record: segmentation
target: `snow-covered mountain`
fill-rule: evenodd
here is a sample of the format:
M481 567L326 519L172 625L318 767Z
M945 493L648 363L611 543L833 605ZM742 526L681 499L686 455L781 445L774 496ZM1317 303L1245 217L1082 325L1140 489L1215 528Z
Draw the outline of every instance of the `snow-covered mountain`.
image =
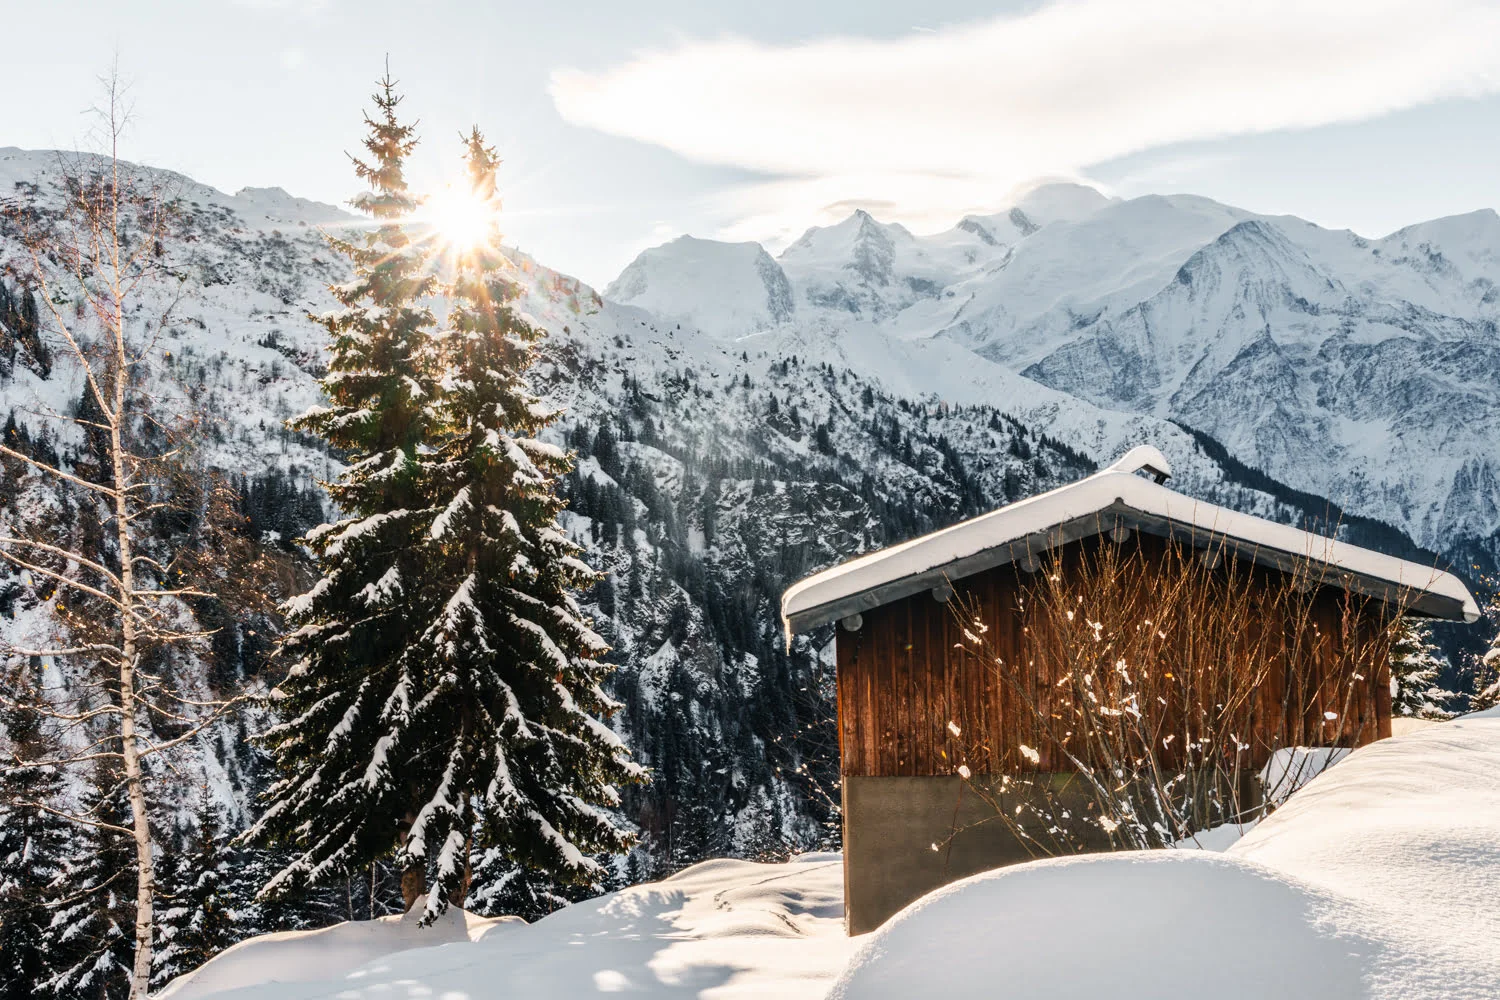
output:
M1401 530L1464 560L1484 547L1455 548L1459 530L1492 543L1497 527L1493 421L1500 357L1482 342L1499 244L1493 215L1430 223L1373 243L1188 197L1112 200L1079 185L1047 185L994 216L972 217L930 238L858 213L839 225L812 229L776 258L759 246L683 238L645 252L602 294L517 253L527 312L549 332L535 385L567 411L553 435L579 454L565 524L609 577L587 599L620 667L613 686L626 707L616 724L656 776L625 807L646 838L648 874L705 856L765 854L824 841L837 805L837 765L825 634L784 647L776 611L781 588L813 569L1076 478L1135 443L1153 442L1172 458L1179 490L1282 520L1324 516L1328 498L1347 507L1346 530L1409 549ZM307 317L333 303L325 287L346 274L318 231L357 223L339 210L265 188L227 195L179 176L157 173L181 213L168 254L183 280L152 388L202 420L201 456L239 483L250 528L267 550L294 561L290 540L323 516L312 482L338 470L336 458L282 423L317 400L326 332ZM29 263L8 220L0 222L0 422L71 463L88 444L46 415L75 407L83 386L28 314L21 279ZM268 670L266 638L227 609L221 641L197 664L207 685L244 686ZM258 766L236 731L209 742L200 770L237 823L244 821ZM0 200L47 205L62 174L57 154L0 150ZM34 641L47 629L49 609L38 587L0 567L0 633ZM26 522L49 498L0 466L0 526Z
M1190 195L1110 199L1079 185L1048 185L1035 190L1008 213L966 219L950 231L923 237L859 211L838 225L812 230L781 253L779 262L795 291L795 303L778 326L762 322L761 340L829 349L847 366L879 378L898 370L903 391L966 401L990 388L989 400L1050 427L1078 421L1120 428L1136 416L1181 423L1223 443L1234 457L1290 486L1398 527L1430 549L1452 552L1479 539L1491 550L1500 521L1500 337L1500 217L1490 210L1415 225L1375 241L1292 218L1263 216ZM677 299L705 334L731 338L740 331L721 318L712 288L695 286ZM669 245L652 252L649 271L630 266L640 303L680 272ZM904 359L919 343L942 370L914 372ZM1052 419L1036 413L1037 399L1056 407Z
M792 319L795 307L792 289L784 271L758 243L725 243L682 236L666 245L645 251L605 290L612 301L642 307L665 320L700 325L711 320L723 334L738 335L769 328ZM705 307L712 302L712 313Z

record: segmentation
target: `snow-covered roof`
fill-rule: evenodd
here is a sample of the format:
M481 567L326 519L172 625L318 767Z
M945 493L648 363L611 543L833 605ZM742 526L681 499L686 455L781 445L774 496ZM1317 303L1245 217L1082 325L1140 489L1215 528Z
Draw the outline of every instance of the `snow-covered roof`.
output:
M1187 497L1161 484L1172 470L1159 450L1143 445L1130 450L1115 463L1079 481L924 536L850 561L793 584L782 597L783 620L789 635L874 608L1005 563L1034 559L1050 548L1121 526L1204 545L1218 540L1257 563L1289 570L1304 561L1324 570L1328 581L1348 590L1399 603L1412 612L1430 617L1473 622L1480 610L1465 584L1447 572ZM1156 481L1145 479L1138 472L1148 472Z

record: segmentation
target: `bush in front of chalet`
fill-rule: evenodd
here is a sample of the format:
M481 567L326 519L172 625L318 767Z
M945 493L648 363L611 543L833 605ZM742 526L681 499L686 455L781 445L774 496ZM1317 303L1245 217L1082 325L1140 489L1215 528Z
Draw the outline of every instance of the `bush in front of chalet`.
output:
M1289 748L1355 746L1374 738L1375 720L1357 706L1390 658L1392 645L1406 625L1400 616L1370 619L1366 599L1335 588L1326 592L1319 568L1306 564L1288 574L1265 570L1216 547L1166 546L1165 557L1148 558L1141 546L1108 542L1048 559L1023 582L1018 601L1023 623L1018 649L1006 654L988 632L981 609L962 599L952 602L965 654L982 660L1017 706L1020 725L997 747L975 744L955 769L1020 841L1042 856L1093 850L1167 848L1217 826L1250 822L1268 808L1259 772L1264 763L1316 772L1338 758L1338 753L1293 754ZM1323 661L1322 682L1312 682L1294 665ZM1300 785L1313 775L1300 773L1279 778Z

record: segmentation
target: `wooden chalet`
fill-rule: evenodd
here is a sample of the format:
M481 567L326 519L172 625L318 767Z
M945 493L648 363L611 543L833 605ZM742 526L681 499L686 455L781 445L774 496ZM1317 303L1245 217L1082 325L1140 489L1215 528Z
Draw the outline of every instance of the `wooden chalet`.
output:
M835 622L844 837L846 919L850 934L871 930L915 898L953 879L1033 856L1002 824L982 823L986 810L955 772L959 760L978 774L1001 775L1023 770L1058 778L1070 768L1058 755L1041 753L1015 698L976 658L966 655L953 601L981 616L995 649L1043 674L1064 668L1025 659L1021 643L1035 641L1048 622L1022 599L1044 566L1065 578L1102 546L1131 546L1148 571L1188 549L1214 572L1222 560L1240 567L1245 592L1269 592L1290 582L1308 597L1296 622L1258 620L1258 660L1276 660L1275 668L1256 675L1258 689L1246 710L1247 776L1262 768L1272 747L1300 745L1361 745L1390 735L1391 698L1388 659L1348 673L1335 686L1330 663L1347 662L1351 647L1376 640L1396 613L1472 623L1480 611L1463 582L1445 572L1192 499L1162 485L1172 471L1159 450L1138 446L1109 467L1080 481L819 573L787 589L782 608L787 637ZM1045 692L1056 679L1036 676L1037 690ZM1249 669L1249 664L1226 663L1225 670Z

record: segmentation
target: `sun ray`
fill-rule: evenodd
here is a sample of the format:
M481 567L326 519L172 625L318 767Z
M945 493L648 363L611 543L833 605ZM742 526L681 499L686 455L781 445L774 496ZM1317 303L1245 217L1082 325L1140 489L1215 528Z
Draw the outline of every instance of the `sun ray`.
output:
M463 254L498 244L496 225L499 208L497 199L484 197L462 181L446 185L428 197L419 215L413 220L431 226L433 240L450 253Z

